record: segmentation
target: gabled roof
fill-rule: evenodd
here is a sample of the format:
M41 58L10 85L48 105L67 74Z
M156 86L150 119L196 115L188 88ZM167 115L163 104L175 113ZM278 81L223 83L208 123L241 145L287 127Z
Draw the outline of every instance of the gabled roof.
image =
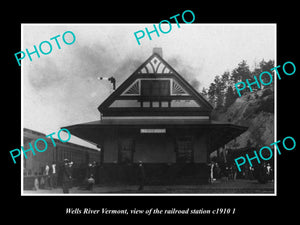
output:
M201 106L201 110L205 111L210 113L213 108L209 102L203 97L179 74L157 53L153 53L145 62L138 67L136 71L123 82L108 98L102 102L102 103L98 108L99 112L104 112L115 100L119 99L134 98L136 96L135 98L140 98L139 86L138 79L162 79L169 78L173 80L172 83L173 97L176 98L176 96L184 96L180 98L182 99L185 97L190 96L194 100Z

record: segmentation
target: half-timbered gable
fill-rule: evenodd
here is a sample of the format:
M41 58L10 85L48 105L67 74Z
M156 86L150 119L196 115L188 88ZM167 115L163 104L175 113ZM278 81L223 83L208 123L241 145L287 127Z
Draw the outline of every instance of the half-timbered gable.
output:
M212 106L179 74L157 53L153 53L140 67L103 102L98 108L104 118L107 116L201 116L208 119L212 110Z

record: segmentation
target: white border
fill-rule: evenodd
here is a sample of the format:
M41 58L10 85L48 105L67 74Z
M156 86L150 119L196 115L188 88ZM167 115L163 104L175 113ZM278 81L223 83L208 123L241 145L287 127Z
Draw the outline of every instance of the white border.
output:
M24 132L23 117L24 119L23 112L24 103L23 94L23 90L24 92L23 86L24 82L23 75L24 70L22 64L21 65L21 142L20 140L21 146L24 146ZM23 168L24 162L23 157L23 151L21 151L21 166L20 164L21 170L21 195L24 195L23 190L24 192L23 180L24 182L23 172ZM23 26L21 23L21 49L24 49L23 34Z
M275 77L274 86L275 91L274 92L275 97L274 100L275 104L274 105L274 142L278 141L277 140L277 76L275 76L275 72L274 70L274 77ZM277 196L277 150L276 153L274 157L274 165L276 165L274 168L274 195ZM274 62L276 68L277 65L277 24L275 24L275 57ZM275 151L275 146L274 148L274 153Z
M23 151L21 154L21 196L277 196L277 154L275 154L274 161L274 193L214 193L210 194L206 193L187 193L189 194L157 193L153 194L149 193L102 193L89 194L85 193L83 194L79 193L74 194L70 193L69 194L45 193L39 193L35 194L23 193ZM267 25L275 27L275 57L274 62L277 67L277 23L228 23L224 24L216 23L205 23L201 24L197 23L193 23L193 27L198 25L203 26L227 26L231 25L248 26L260 26ZM85 23L70 23L66 24L54 23L35 24L29 23L21 23L21 49L23 49L23 26L26 25L36 26L47 25L64 26L68 25L85 26L101 26L130 25L141 25L137 23L121 24L115 23L117 24L102 23L95 24ZM274 109L274 138L277 142L277 76L273 76L275 77L275 84L274 82L275 89L274 96L275 94L274 102L275 100ZM21 65L21 144L23 147L23 68ZM188 26L191 24L180 24L183 26ZM143 24L144 26L148 24Z

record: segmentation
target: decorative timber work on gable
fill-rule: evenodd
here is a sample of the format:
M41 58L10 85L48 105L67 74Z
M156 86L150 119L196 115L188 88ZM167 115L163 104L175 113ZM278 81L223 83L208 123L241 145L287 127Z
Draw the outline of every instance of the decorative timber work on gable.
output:
M136 81L124 91L121 95L124 96L139 96L140 94L140 80L138 80Z
M153 55L153 57L149 60L147 60L147 63L140 68L139 69L137 72L137 73L142 74L165 74L174 73L173 69L169 66L166 65L166 63L163 63L162 60L159 59L157 55Z
M212 110L212 106L180 75L157 53L153 53L146 61L113 92L98 108L103 117L124 117L129 116L133 117L160 116L168 117L181 116L206 116L208 119Z

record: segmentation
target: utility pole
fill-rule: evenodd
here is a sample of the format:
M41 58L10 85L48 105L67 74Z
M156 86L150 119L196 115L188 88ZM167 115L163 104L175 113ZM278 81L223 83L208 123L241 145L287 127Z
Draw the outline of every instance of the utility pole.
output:
M113 86L113 92L116 88L116 79L112 76L110 77L97 77L98 80L106 80L111 82Z
M111 82L113 89L114 92L116 88L116 79L112 76L110 77L97 77L98 80L106 80L110 82ZM102 120L102 113L100 113L100 120Z

